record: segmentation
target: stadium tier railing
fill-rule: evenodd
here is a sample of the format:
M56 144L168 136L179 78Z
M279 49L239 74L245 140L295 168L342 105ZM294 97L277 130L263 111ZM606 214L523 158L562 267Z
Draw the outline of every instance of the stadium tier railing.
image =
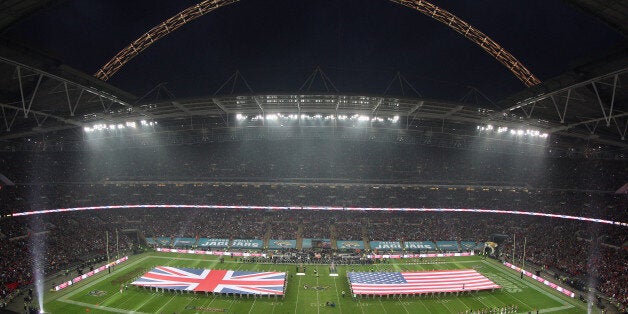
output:
M543 278L523 269L508 262L503 262L504 265L520 273L522 273L526 276L531 278L564 294L572 298L576 297L575 296L575 293L571 291L557 285Z
M226 256L249 257L267 257L267 254L263 253L256 253L240 252L218 251L193 250L181 249L158 248L154 249L158 252L175 253L189 254L206 255Z
M166 248L156 248L155 251L160 252L186 254L209 255L223 256L252 257L266 257L269 256L265 253L232 252L226 251L216 251L194 250ZM451 257L474 256L474 252L465 252L461 253L433 253L411 254L387 254L375 255L377 254L366 255L366 258L373 259L390 259L413 258L422 258L445 257Z

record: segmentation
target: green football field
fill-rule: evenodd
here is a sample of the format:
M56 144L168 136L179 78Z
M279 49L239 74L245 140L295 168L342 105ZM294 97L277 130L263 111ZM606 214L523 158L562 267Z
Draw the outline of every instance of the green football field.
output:
M285 265L240 263L227 257L222 265L216 257L194 255L150 252L134 256L119 266L110 274L103 272L58 292L46 292L44 310L49 313L204 313L217 312L240 313L373 313L381 314L396 313L461 313L467 311L518 305L518 313L527 313L536 309L541 313L586 313L586 303L567 297L528 278L520 279L519 274L492 260L483 260L476 256L451 258L425 259L421 262L400 260L389 263L364 266L337 266L339 277L329 277L329 267L324 265L307 265L307 275L295 276L296 265ZM200 294L179 294L168 292L155 292L130 286L121 293L120 283L129 283L153 267L165 266L258 271L288 271L286 297L241 298ZM352 299L345 272L352 268L356 271L392 271L458 269L473 268L503 287L501 291L492 292L488 291L456 296L401 298ZM328 301L335 302L335 307L325 306ZM318 277L313 274L316 267L319 273ZM346 296L342 297L342 291L347 291Z

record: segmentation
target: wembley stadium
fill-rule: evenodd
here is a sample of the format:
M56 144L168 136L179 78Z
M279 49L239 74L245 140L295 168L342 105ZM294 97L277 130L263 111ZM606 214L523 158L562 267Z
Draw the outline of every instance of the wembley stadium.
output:
M359 1L218 0L152 1L7 0L0 4L0 307L2 313L568 313L626 313L628 304L628 82L628 4L620 1L563 0L456 3L423 0Z

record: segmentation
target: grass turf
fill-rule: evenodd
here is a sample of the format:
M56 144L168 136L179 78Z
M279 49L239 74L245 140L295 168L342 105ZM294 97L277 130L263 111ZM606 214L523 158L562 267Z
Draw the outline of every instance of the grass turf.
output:
M296 265L240 263L228 258L221 265L217 257L200 255L150 252L131 257L128 261L120 265L110 274L104 272L61 291L46 293L44 309L49 313L195 313L208 313L218 311L233 313L373 313L381 314L396 313L460 313L466 311L517 305L519 314L538 309L542 312L563 313L586 313L586 304L562 295L528 278L520 279L517 273L491 260L483 260L478 256L434 259L425 259L421 262L404 260L395 260L388 263L363 266L337 266L339 277L329 277L329 266L317 265L319 276L314 275L314 265L307 265L307 276L295 276ZM129 282L155 266L159 265L198 268L261 271L284 271L289 273L285 298L240 298L194 294L157 293L131 286L120 294L120 282ZM418 270L458 269L473 268L504 288L500 291L493 292L487 291L457 296L401 298L352 299L345 272L352 269L356 271L395 271ZM337 305L333 308L324 305L328 301L332 301ZM346 291L346 296L342 297L341 291ZM304 284L310 288L304 290Z

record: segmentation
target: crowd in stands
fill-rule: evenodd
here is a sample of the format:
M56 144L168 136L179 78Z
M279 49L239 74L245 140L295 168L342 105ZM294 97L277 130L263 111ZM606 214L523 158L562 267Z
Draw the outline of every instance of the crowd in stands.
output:
M107 232L109 239L109 249L112 254L119 251L128 251L132 246L132 242L124 233L115 231L120 229L115 227L120 218L114 216L107 212L94 212L88 215L83 215L76 213L5 219L1 220L0 228L10 224L16 224L28 232L17 236L9 237L4 234L4 229L0 229L2 236L2 250L0 250L0 279L6 288L7 284L12 288L31 282L34 253L35 247L43 253L45 273L53 273L61 271L70 271L91 266L85 263L99 259L106 255Z
M455 208L475 208L530 211L572 215L624 221L628 214L621 208L626 208L627 203L625 195L576 191L554 190L533 190L525 187L515 188L492 187L430 186L406 185L385 186L374 184L357 185L343 184L302 184L296 185L275 183L245 184L225 183L183 184L177 183L163 184L157 183L149 184L129 183L115 183L34 185L20 186L9 189L0 195L0 211L7 213L26 210L121 204L208 204L231 205L304 206L373 207Z
M284 240L295 239L295 235L297 234L298 229L298 225L295 221L279 220L271 220L269 226L270 234L269 238L279 240Z
M407 145L341 141L255 141L238 143L213 143L209 145L177 146L109 151L6 153L0 154L0 172L18 185L0 188L0 217L19 211L86 206L137 204L197 204L290 206L287 211L166 209L102 210L0 219L0 297L32 280L32 247L45 246L45 265L47 273L83 267L87 261L104 255L108 233L110 248L117 231L119 251L144 244L142 237L169 237L248 239L292 239L305 238L338 240L417 241L445 240L484 242L494 233L510 236L500 249L507 258L514 250L519 258L526 242L526 261L593 283L602 292L628 305L628 263L625 244L628 239L624 227L538 217L487 214L326 211L304 211L301 206L455 208L474 208L533 211L599 218L628 222L628 197L612 193L625 183L628 166L626 162L592 159L540 158ZM137 237L119 231L138 230Z
M331 215L315 217L316 212L304 212L302 218L303 224L303 231L302 235L306 238L325 239L329 239L331 235L329 230L329 226L333 223L333 219Z
M260 140L231 143L212 143L208 145L173 146L112 150L99 150L76 152L65 152L3 153L0 157L0 172L17 183L52 182L85 182L131 180L234 180L238 181L304 179L314 180L400 182L452 184L523 185L539 189L544 187L614 191L624 184L627 163L615 160L547 158L524 155L511 155L410 145L347 141L299 140L271 141Z
M142 230L148 235L158 237L194 237L196 236L209 238L248 239L262 239L266 231L266 220L258 220L254 212L246 211L241 211L238 215L234 215L228 212L217 212L213 215L209 216L201 211L189 209L183 209L174 211L150 211L146 212L141 221ZM175 234L172 230L178 230Z
M512 259L513 239L517 259L521 259L523 254L523 243L526 242L526 260L541 267L563 273L586 282L595 277L596 287L604 293L626 303L628 261L625 250L604 244L598 240L603 235L620 236L622 241L626 240L622 227L539 217L504 216L495 214L435 213L324 211L307 211L298 209L281 211L251 210L169 209L115 209L53 214L38 216L38 224L43 224L38 233L10 239L4 238L0 270L0 275L5 291L31 281L32 258L29 249L36 245L46 245L46 272L50 273L79 265L86 259L105 253L106 232L110 234L109 243L112 252L116 230L129 229L137 230L145 237L197 237L253 239L279 238L283 239L318 238L361 240L366 230L369 240L430 241L445 240L483 242L489 240L493 234L504 234L509 236L501 249L504 259ZM139 240L119 232L119 250L128 250L134 245L144 244ZM29 230L32 222L29 218L11 220Z
M516 225L501 223L502 226L507 226L513 237L517 239L516 243L509 241L506 251L512 254L513 247L519 259L526 245L526 260L547 269L556 269L580 280L578 285L584 285L592 282L600 291L626 305L628 304L628 274L628 256L625 246L616 246L602 242L602 235L613 235L611 237L624 244L628 239L625 227L615 228L593 224L583 225L573 222L565 223L549 222L539 218L534 220L530 219L516 222Z
M363 240L363 234L366 230L364 228L365 225L362 219L353 221L337 222L334 225L335 229L336 239L341 240Z

